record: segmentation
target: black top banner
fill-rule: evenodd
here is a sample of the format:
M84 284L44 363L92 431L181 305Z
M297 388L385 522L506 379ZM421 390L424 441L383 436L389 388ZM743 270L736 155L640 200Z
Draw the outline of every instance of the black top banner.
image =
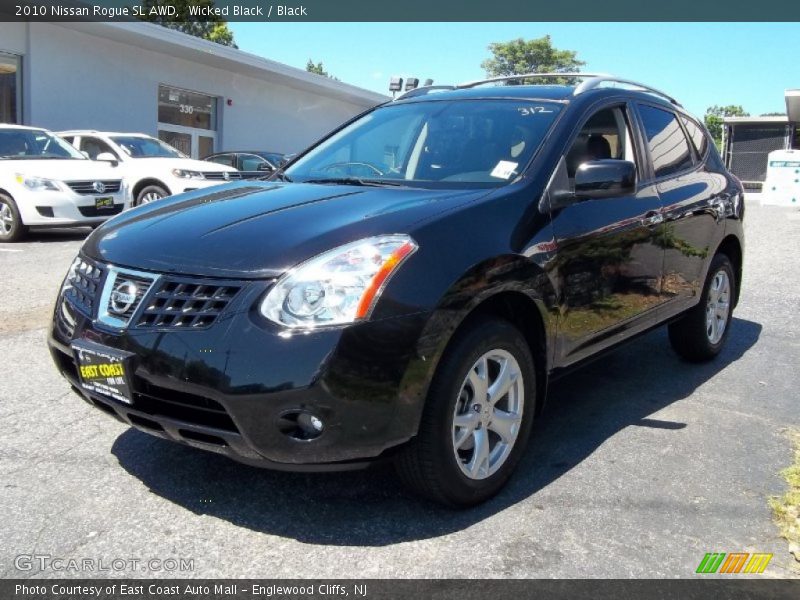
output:
M800 2L796 0L773 0L767 4L746 0L671 0L667 2L650 3L637 0L489 0L480 1L458 0L295 0L285 3L274 3L269 0L216 0L211 8L200 2L171 2L167 0L3 0L0 10L0 21L74 22L79 21L127 21L145 18L160 18L175 21L204 21L211 20L269 22L496 22L634 22L639 21L702 22L795 22L800 21Z

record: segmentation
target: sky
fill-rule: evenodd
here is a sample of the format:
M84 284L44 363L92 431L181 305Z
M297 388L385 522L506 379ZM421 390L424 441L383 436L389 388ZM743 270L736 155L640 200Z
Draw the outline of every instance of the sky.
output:
M800 23L274 23L230 23L239 49L302 69L309 59L323 63L326 70L344 82L387 94L390 76L432 78L436 84L460 83L485 77L480 63L489 57L488 44L522 37L530 40L550 33L554 47L576 51L579 59L587 62L582 71L609 73L648 84L671 94L692 113L702 115L710 105L739 104L752 115L785 111L784 90L800 88Z

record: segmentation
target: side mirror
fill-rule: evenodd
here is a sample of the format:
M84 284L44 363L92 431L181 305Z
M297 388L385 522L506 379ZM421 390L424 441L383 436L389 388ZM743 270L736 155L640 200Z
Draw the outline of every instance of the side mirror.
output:
M271 172L274 170L273 169L268 163L264 162L265 163L260 163L258 164L256 170L258 171L267 172Z
M575 199L586 199L590 198L597 199L628 195L635 192L636 184L636 167L633 162L614 159L602 159L582 163L578 168L575 175Z
M113 163L114 167L118 163L118 159L110 152L102 152L97 155L95 160L98 161Z

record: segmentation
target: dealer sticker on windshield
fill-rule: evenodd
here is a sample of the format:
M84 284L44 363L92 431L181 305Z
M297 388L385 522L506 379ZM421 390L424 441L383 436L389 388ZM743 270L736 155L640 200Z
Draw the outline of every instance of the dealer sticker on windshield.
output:
M516 174L516 170L518 166L518 163L510 161L500 160L490 174L493 177L504 179L509 179L512 175Z
M131 403L131 390L128 379L128 359L130 355L92 342L82 340L73 342L72 347L76 359L81 385L85 390L126 403Z

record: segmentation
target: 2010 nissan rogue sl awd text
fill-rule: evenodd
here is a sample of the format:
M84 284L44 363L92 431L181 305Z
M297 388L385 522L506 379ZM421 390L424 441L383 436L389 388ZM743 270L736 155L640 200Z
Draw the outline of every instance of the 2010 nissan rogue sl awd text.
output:
M351 469L379 459L393 459L400 477L423 495L450 506L469 506L490 498L508 481L528 442L534 417L542 411L548 380L637 335L668 322L672 347L689 361L709 360L719 353L728 337L742 273L744 204L741 184L727 172L706 130L671 98L647 86L603 76L580 75L566 81L539 75L492 80L442 89L422 88L355 118L311 147L265 181L244 181L180 195L123 213L91 233L66 277L55 309L49 345L57 367L88 403L142 431L256 465L287 470Z

